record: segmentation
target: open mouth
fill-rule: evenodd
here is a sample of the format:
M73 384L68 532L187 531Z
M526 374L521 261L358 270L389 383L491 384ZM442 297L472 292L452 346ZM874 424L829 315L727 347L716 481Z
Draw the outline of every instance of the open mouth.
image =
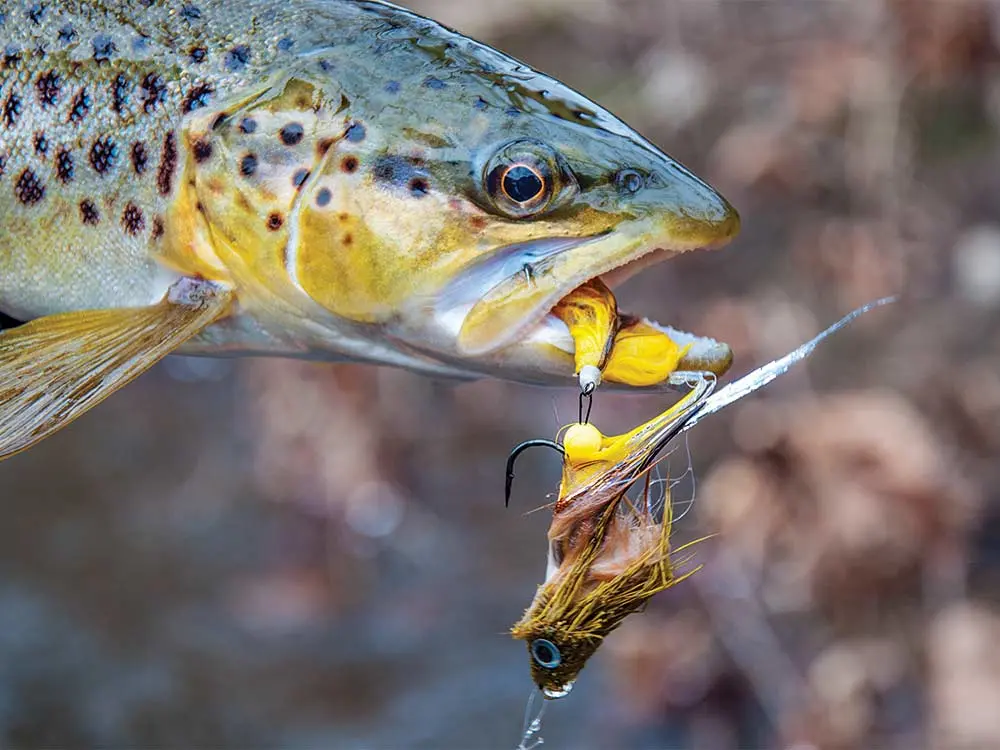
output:
M582 286L598 280L611 291L646 268L692 248L666 249L648 243L647 227L636 227L630 232L617 232L581 238L547 238L506 246L460 274L441 294L436 305L436 317L454 334L460 356L467 358L484 358L526 347L553 347L573 357L576 349L573 332L555 310ZM684 353L675 369L724 374L733 362L730 346L712 339L685 332L641 316L619 310L612 296L610 313L623 325L642 325L649 334L666 336Z

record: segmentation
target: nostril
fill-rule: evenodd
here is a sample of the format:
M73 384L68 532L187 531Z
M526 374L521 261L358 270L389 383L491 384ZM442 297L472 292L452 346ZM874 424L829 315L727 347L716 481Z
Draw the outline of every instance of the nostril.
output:
M617 187L621 192L629 194L634 194L640 191L646 185L646 179L643 174L635 170L630 169L626 169L621 171L617 174L615 179Z

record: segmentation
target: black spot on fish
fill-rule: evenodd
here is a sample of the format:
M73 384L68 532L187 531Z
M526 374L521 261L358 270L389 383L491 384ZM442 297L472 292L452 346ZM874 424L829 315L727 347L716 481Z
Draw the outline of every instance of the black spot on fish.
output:
M388 82L385 87L385 91L388 93L393 94L399 93L401 86L400 82L394 80Z
M197 163L202 163L211 158L213 151L211 143L204 139L197 139L192 145L192 150L194 158Z
M200 46L190 48L188 55L193 63L198 64L203 63L207 58L208 53L207 48Z
M113 169L119 157L119 150L115 141L109 136L102 136L95 141L91 148L89 156L90 162L93 167L99 174L103 175Z
M145 220L142 211L133 203L129 202L124 209L122 217L122 225L124 229L129 235L136 236L145 229Z
M317 192L316 202L317 206L322 207L329 205L332 199L332 194L330 190L324 187Z
M365 140L367 133L365 126L361 123L355 122L346 131L345 136L348 141L354 143L359 143Z
M411 161L403 157L395 155L386 155L378 158L375 162L372 171L375 179L379 182L398 187L409 184L413 180L424 177L419 174Z
M225 57L224 64L227 69L231 71L237 71L245 68L250 59L251 53L249 46L245 45L237 45L228 51Z
M100 220L100 212L92 201L86 199L80 202L79 207L81 215L81 218L84 224L93 226L98 224Z
M56 105L60 91L60 76L54 71L50 71L40 75L36 82L36 90L40 104L46 108Z
M20 65L22 61L22 53L15 45L9 45L4 49L3 60L3 65L4 69L17 69Z
M37 131L34 136L34 148L36 153L42 156L47 155L49 148L49 142L44 132L42 131Z
M299 169L293 174L292 181L294 188L300 189L311 173L305 169Z
M5 124L8 128L12 127L16 124L23 109L22 99L12 92L8 97L3 107L3 116Z
M341 163L341 169L346 173L351 174L357 171L359 164L359 160L354 156L345 156Z
M246 117L241 120L239 127L240 131L245 134L253 134L257 129L257 122L252 118Z
M440 90L446 88L447 84L443 81L433 76L429 76L423 80L423 86L435 90Z
M38 203L45 197L45 187L34 172L30 168L26 168L19 176L15 186L15 194L20 203L24 205L33 205Z
M166 100L167 92L166 84L161 76L155 73L148 73L144 79L141 85L144 102L143 107L145 112L149 113L153 111Z
M249 177L254 175L257 169L258 161L256 155L249 153L242 157L240 164L240 173L244 176Z
M58 35L58 39L63 45L67 45L76 39L78 35L72 24L67 24L60 28Z
M420 198L427 196L430 191L428 181L422 177L416 177L411 180L409 184L410 193L414 196Z
M148 154L144 142L138 141L133 144L130 154L133 168L136 174L141 175L145 173L148 165Z
M278 51L283 52L288 52L293 48L294 44L294 40L290 37L284 37L278 41L277 46Z
M130 101L131 97L132 84L124 74L119 73L116 77L112 85L112 107L116 113L121 114L126 110Z
M40 25L45 16L46 6L44 3L35 3L28 9L28 17L33 24Z
M6 170L7 162L7 158L6 154L0 154L0 177L2 177Z
M153 220L152 239L157 240L161 238L164 234L165 229L163 219L159 216L155 216Z
M289 123L280 130L279 136L284 145L291 146L298 144L302 139L304 135L304 130L302 125L298 123Z
M191 88L184 100L182 108L184 113L188 113L207 106L210 98L214 92L214 88L209 83L199 83Z
M184 18L191 21L201 20L202 15L201 10L196 6L191 4L187 4L181 7L180 15Z
M474 108L481 111L487 109L489 105L487 101L479 96L474 104Z
M283 226L284 220L282 216L276 212L269 215L267 222L268 229L272 231L277 231Z
M117 51L117 48L110 36L102 34L94 37L92 41L93 58L98 64L109 63Z
M175 133L171 132L165 136L161 154L161 158L157 176L157 181L158 189L161 195L165 196L169 195L172 189L173 178L177 165L178 156Z
M85 89L81 89L74 100L72 105L69 119L72 123L77 124L81 123L90 111L92 105L92 101L90 96Z
M75 164L71 151L61 148L56 157L57 175L61 182L65 184L73 180L75 173Z

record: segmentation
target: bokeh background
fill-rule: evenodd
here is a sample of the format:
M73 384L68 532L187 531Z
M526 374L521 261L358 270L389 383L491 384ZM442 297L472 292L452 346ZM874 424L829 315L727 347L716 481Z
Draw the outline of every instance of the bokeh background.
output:
M1000 4L972 0L412 0L409 5L520 57L598 99L721 189L743 213L745 232L728 250L677 259L642 275L619 293L625 306L674 325L729 341L737 351L736 375L784 353L862 302L902 290L904 303L864 318L771 388L705 422L669 461L675 477L692 467L698 483L678 485L674 499L689 510L677 527L678 541L716 534L695 549L705 569L628 620L589 665L571 696L547 708L545 746L559 748L1000 748L1000 346L1000 75ZM489 382L455 386L389 370L276 361L227 361L172 359L58 436L0 467L0 747L514 748L530 688L525 649L507 636L544 573L545 502L558 480L558 462L541 454L523 460L511 510L502 507L503 463L510 446L529 437L550 436L574 415L574 395ZM606 433L632 426L664 408L662 398L602 394L593 417Z

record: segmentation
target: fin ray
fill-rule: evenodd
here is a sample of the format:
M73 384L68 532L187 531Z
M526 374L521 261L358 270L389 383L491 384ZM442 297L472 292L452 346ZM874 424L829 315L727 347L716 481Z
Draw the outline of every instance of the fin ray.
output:
M44 317L0 333L0 460L29 448L68 424L140 375L224 314L231 304L231 292L214 290L200 295L189 304L179 304L168 299L149 307L74 312Z

